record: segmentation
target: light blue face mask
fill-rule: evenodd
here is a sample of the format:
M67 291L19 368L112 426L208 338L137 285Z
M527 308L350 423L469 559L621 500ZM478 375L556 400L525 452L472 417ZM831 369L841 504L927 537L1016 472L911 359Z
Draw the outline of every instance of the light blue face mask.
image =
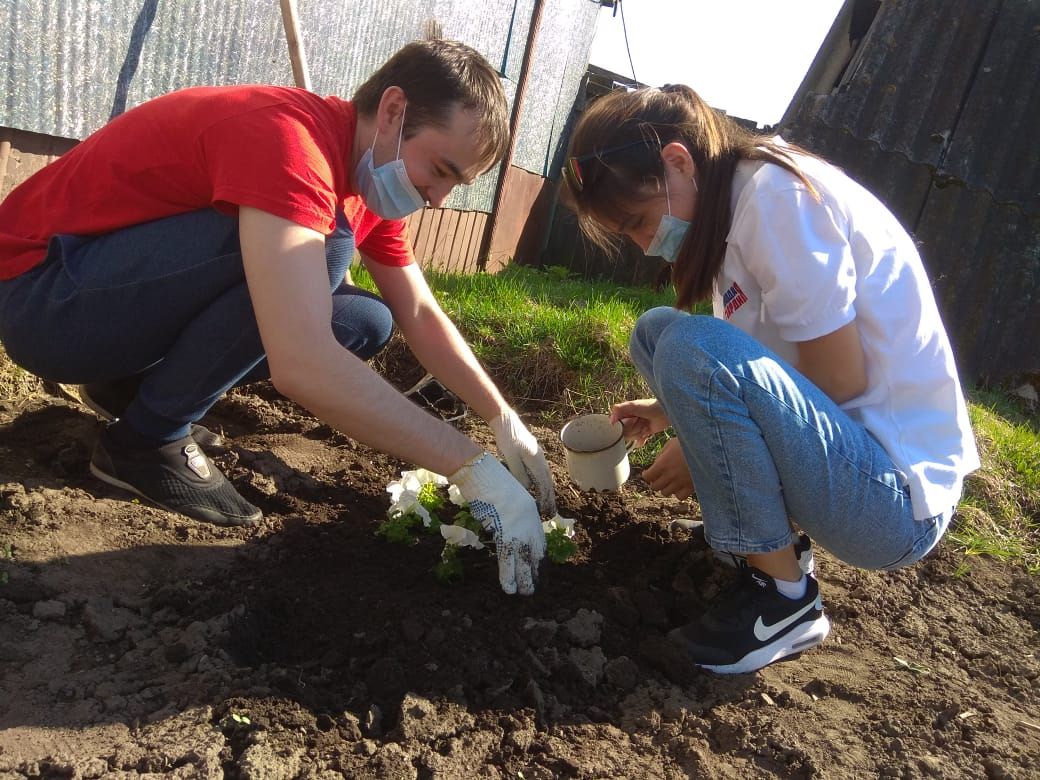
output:
M674 263L679 249L690 226L690 223L672 215L670 207L670 196L668 192L667 178L665 178L666 200L668 207L668 214L662 216L657 230L645 253L648 256L658 256L670 263ZM696 189L696 180L693 181Z
M410 181L403 160L399 157L403 137L404 111L402 111L401 126L396 159L376 168L373 162L373 150L378 134L378 129L372 145L363 155L355 168L355 177L358 189L368 209L384 219L399 219L424 207L427 202Z

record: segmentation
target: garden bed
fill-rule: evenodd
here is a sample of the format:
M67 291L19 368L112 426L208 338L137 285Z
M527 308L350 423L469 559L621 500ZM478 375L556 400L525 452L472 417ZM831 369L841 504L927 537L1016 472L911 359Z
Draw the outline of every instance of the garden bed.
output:
M431 574L444 542L432 535L411 546L392 545L374 533L389 504L386 486L406 466L358 445L264 387L223 399L205 421L226 434L228 446L214 458L266 518L254 529L220 529L142 505L90 478L86 467L100 421L72 402L40 393L0 408L0 778L137 776L278 778L647 777L1035 777L1040 747L1039 581L1014 566L977 558L967 574L947 545L915 567L889 575L860 571L818 554L819 576L833 631L822 647L752 675L721 677L695 670L664 637L669 629L690 617L734 577L677 518L697 518L696 505L654 496L636 474L620 495L581 493L570 487L554 431L531 420L554 469L561 513L577 519L579 553L567 563L546 566L535 597L504 596L490 554L466 549L464 583L442 587ZM467 417L461 426L490 446L485 426Z

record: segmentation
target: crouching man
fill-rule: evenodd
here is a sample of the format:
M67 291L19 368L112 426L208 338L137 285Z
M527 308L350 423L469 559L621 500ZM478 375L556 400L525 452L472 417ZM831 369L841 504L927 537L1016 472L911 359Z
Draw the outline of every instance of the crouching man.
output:
M553 487L542 449L496 388L433 296L413 258L402 217L428 204L439 207L455 185L469 183L502 159L508 135L506 99L495 72L477 52L457 42L437 40L407 44L368 79L350 101L272 85L186 88L147 102L115 119L14 190L0 205L0 338L13 361L50 381L81 384L85 400L112 420L98 440L89 469L100 479L196 519L226 525L256 524L262 512L243 498L201 449L209 433L196 423L221 396L236 385L269 377L278 390L359 442L450 477L497 542L503 590L531 594L544 546L538 507L524 487L534 485L542 513L555 512ZM395 321L420 363L490 424L509 471L467 436L412 404L365 363L387 343ZM379 290L379 298L343 281L356 246Z

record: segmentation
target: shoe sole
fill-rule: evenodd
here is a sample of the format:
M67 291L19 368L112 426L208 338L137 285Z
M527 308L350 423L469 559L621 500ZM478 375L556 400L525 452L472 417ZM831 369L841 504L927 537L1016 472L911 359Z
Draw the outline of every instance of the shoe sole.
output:
M239 520L233 520L222 515L215 515L210 517L198 518L186 514L181 510L166 505L146 495L132 485L106 473L91 462L89 468L90 473L104 483L127 491L146 500L150 503L172 513L226 527L245 527L257 525L262 518L262 513L255 518L243 518Z
M779 660L802 652L822 643L829 634L830 622L826 615L822 615L814 621L801 624L771 643L751 652L734 664L722 665L696 664L702 668L720 674L737 674L753 672Z

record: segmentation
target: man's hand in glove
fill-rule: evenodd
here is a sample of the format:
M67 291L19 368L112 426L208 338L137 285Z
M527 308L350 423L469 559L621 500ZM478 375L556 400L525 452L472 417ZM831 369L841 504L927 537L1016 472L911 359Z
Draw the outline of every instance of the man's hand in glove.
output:
M457 486L462 496L468 503L470 512L493 537L497 552L501 587L508 594L518 593L530 596L534 591L539 565L545 553L545 536L534 500L502 464L486 451L470 464L465 465L449 477L449 481Z
M556 515L556 508L554 488L549 468L542 449L535 438L512 409L507 411L489 421L489 425L494 433L498 449L512 473L523 486L529 488L533 484L538 495L538 508L541 516L550 517Z

